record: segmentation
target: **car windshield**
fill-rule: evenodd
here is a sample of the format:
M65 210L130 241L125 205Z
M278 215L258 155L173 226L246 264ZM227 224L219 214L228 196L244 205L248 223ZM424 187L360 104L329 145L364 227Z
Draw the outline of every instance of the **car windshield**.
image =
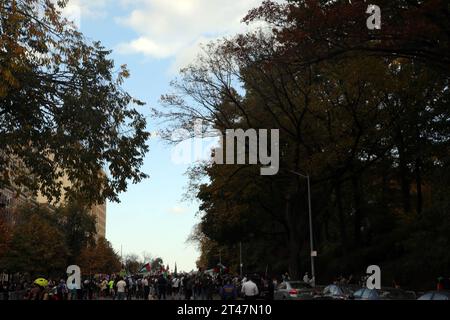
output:
M433 300L450 300L450 294L448 294L436 293L433 298Z

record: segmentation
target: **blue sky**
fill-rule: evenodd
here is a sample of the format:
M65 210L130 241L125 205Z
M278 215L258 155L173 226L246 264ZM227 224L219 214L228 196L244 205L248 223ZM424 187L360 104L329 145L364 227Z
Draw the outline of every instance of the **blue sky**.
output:
M198 51L199 44L221 37L237 33L245 28L240 22L249 9L258 5L261 0L242 0L238 1L220 0L71 0L65 11L66 15L76 21L84 35L91 40L100 40L106 47L114 50L112 56L118 65L127 64L131 72L131 77L123 87L134 96L146 102L147 106L141 110L148 116L149 107L158 107L161 94L170 92L169 83L176 75L178 70L192 60ZM179 270L189 271L195 268L195 262L200 254L194 246L185 243L198 219L196 215L198 204L180 201L187 185L187 179L184 174L188 166L174 164L171 159L171 148L157 138L149 140L150 150L145 160L143 171L150 174L151 178L137 185L130 185L128 191L120 196L121 204L109 203L107 211L107 238L118 252L123 248L123 254L134 253L141 256L144 252L160 257L173 268L176 261ZM157 130L155 120L148 118L148 130L153 131Z

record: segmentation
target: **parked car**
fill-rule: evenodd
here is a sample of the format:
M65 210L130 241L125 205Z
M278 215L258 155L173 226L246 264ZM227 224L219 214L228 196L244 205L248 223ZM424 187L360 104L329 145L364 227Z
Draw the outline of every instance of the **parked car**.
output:
M354 292L350 298L356 300L415 300L416 296L414 292L395 288L382 288L381 290L373 289L362 288Z
M314 295L317 293L318 288L313 288L310 284L300 281L286 281L279 284L275 290L275 300L312 300Z
M450 300L450 291L433 291L425 294L418 298L420 299L417 300L439 300L443 301L446 300Z
M357 287L349 285L345 285L334 284L327 286L326 286L321 294L314 297L314 300L349 300L357 289Z

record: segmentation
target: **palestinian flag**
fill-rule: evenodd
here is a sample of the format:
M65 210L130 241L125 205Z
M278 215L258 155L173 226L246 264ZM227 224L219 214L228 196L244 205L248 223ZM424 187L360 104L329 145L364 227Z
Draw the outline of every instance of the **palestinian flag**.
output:
M217 269L217 273L228 273L228 268L224 265L220 263L218 265L217 263L216 271Z
M152 264L148 263L144 265L139 272L140 274L145 273L150 273L151 271L151 265Z

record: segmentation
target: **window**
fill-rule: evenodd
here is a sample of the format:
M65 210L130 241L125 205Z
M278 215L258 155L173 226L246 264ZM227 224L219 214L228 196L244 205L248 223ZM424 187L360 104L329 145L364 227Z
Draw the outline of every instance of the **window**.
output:
M419 298L419 300L432 300L433 294L434 293L428 293Z
M367 290L370 291L369 300L377 300L379 299L379 295L377 291L375 290Z
M367 290L369 289L365 290L361 298L365 300L369 300L372 293L372 290Z
M329 286L325 288L323 292L323 294L328 295L326 294L331 294L331 286Z
M366 289L361 289L357 291L352 295L357 299L361 299L363 294L365 290Z
M439 301L446 300L450 300L448 299L450 298L445 295L439 293L435 293L433 299L434 300L441 300Z
M331 289L331 294L334 296L336 296L340 295L340 291L341 292L339 288L339 287L336 286L332 286Z

